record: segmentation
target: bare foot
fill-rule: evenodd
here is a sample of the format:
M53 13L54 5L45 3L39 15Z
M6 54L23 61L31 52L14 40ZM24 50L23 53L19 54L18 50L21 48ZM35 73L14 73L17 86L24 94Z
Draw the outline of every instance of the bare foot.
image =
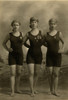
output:
M36 95L33 93L31 93L31 97L34 97Z
M33 92L36 94L40 93L36 90Z
M31 95L30 93L31 97L34 97L35 96L34 91L31 91Z
M52 93L52 94L58 97L60 97L60 94L56 92Z
M22 91L18 90L17 90L14 92L21 94L22 94Z
M11 93L11 97L14 97L15 94L13 93Z
M49 91L48 94L51 95L53 94L53 91Z

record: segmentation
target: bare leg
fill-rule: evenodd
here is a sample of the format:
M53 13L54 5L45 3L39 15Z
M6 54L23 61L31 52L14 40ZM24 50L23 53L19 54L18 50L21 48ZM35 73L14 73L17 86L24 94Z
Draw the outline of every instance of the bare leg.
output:
M10 65L10 69L11 79L10 77L11 83L11 96L14 96L15 88L15 79L16 69L16 65L12 65L11 67Z
M16 74L16 92L21 93L22 93L19 88L20 84L20 80L21 76L22 66L20 65L15 66L17 67Z
M58 92L57 94L58 82L58 77L59 75L60 67L54 67L54 94L57 96L59 96Z
M37 82L39 77L39 74L41 66L40 64L36 64L35 66L34 73L34 77L35 75L34 80L34 88L36 89ZM38 93L35 89L34 92L35 93L37 94Z
M31 96L34 96L34 64L28 64L29 76L30 85L31 91Z
M53 67L47 67L48 77L49 84L50 88L50 92L52 95L53 89Z

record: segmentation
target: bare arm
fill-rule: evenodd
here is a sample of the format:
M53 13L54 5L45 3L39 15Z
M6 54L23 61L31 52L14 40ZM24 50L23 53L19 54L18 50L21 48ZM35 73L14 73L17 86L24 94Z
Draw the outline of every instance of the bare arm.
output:
M64 43L64 38L61 32L60 31L59 37L62 43L63 45Z
M12 48L8 48L7 45L7 43L10 38L9 33L4 40L3 42L3 46L8 52L12 52L13 51Z
M62 44L62 48L64 48L64 38L61 32L60 31L59 36L60 40Z
M24 47L25 45L28 49L30 46L27 42L27 41L29 38L28 37L28 33L23 37L23 41Z
M63 53L64 51L64 38L61 32L60 31L59 36L60 40L62 44L61 48L59 49L59 53Z
M43 44L46 48L47 47L46 36L46 34L44 34L43 37Z

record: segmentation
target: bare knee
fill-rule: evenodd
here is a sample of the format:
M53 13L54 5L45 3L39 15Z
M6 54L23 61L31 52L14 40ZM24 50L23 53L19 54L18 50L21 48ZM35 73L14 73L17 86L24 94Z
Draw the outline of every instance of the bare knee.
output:
M54 72L53 74L54 78L58 78L58 74Z
M17 76L21 75L22 70L22 66L18 65L16 67L16 75L19 75Z
M16 65L12 65L11 67L10 65L10 74L11 76L15 76L16 74Z
M37 69L34 73L34 76L37 77L39 76L39 71Z
M29 75L30 76L34 76L34 72L30 72Z
M35 72L34 75L36 78L38 76L37 72Z
M47 69L48 76L49 74L51 76L53 73L53 67L50 67L48 68Z
M19 70L19 72L18 70L16 74L19 76L21 75L21 70Z
M48 76L52 76L53 74L53 72L52 71L48 71Z
M13 72L11 72L10 74L11 76L15 76L17 75Z

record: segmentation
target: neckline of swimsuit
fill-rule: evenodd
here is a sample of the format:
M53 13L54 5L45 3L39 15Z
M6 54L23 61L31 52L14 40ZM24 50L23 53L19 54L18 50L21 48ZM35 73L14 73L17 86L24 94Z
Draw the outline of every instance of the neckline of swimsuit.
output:
M40 29L37 35L35 35L31 34L31 31L30 34L31 35L34 37L37 37L40 33Z
M58 32L58 30L54 36L53 34L53 36L48 33L50 32L47 32L48 35L52 37L56 36Z
M11 33L12 35L13 36L17 38L21 36L21 31L20 33L19 31L20 35L18 36L13 35L13 32Z

